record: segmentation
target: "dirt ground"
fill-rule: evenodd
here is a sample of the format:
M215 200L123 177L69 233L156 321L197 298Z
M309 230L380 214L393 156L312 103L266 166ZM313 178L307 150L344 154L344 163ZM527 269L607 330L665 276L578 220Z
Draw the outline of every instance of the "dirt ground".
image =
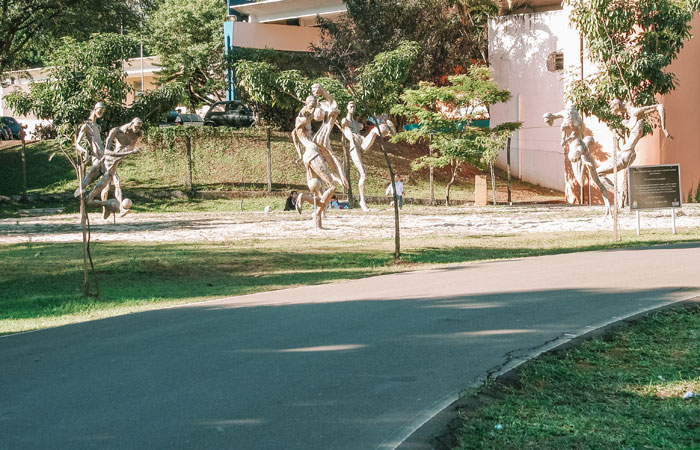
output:
M394 218L392 209L381 209L364 213L360 210L329 210L324 220L324 230L314 229L310 209L300 215L295 212L269 212L165 213L133 213L121 218L105 220L97 213L90 214L93 241L169 242L216 241L220 242L259 239L322 238L329 239L373 239L393 237ZM603 207L581 207L565 205L529 205L519 206L437 208L433 207L405 207L401 213L401 237L476 235L573 231L612 231L612 217L605 217ZM53 242L76 242L82 239L78 214L57 214L56 210L31 210L32 216L0 220L0 243ZM654 228L671 230L672 218L670 210L641 211L641 231ZM700 205L693 204L676 211L676 225L678 229L700 227ZM636 215L627 211L621 211L619 216L620 230L636 230Z

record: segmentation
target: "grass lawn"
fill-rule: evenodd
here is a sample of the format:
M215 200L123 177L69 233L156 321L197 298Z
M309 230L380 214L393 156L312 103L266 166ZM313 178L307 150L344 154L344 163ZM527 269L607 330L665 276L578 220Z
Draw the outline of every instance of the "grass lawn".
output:
M225 137L197 139L192 142L193 182L196 190L267 190L267 144L264 129L231 130ZM143 139L144 152L123 159L118 168L123 188L127 193L131 190L147 191L185 190L188 179L188 167L184 142L177 140L171 144ZM72 168L54 141L42 141L26 146L27 194L55 194L73 192L78 184ZM271 142L271 176L274 190L286 193L290 187L300 188L306 186L306 175L292 144L289 133L273 131ZM426 145L388 144L388 150L395 172L403 176L407 197L426 199L430 198L429 169L413 171L410 166L412 160L427 153ZM23 180L20 147L0 148L0 167L4 167L4 175L0 181L0 197L21 194ZM367 196L383 196L390 179L383 154L377 146L362 156L367 175L365 191ZM517 179L512 179L514 202L563 200L562 193L524 183ZM474 173L486 173L471 166L462 165L456 183L452 186L450 198L457 204L474 199ZM435 170L434 194L436 201L444 201L445 189L451 174L449 169ZM499 171L497 179L498 200L502 202L506 199L506 187L505 174ZM357 181L360 175L352 163L350 177L354 194L358 195ZM342 147L338 136L334 135L333 145L337 155L342 155Z
M458 436L460 442L456 449L700 449L700 398L682 399L687 391L700 392L700 310L698 306L657 313L635 324L624 326L609 339L598 339L586 342L562 355L547 355L530 362L518 370L517 383L508 385L496 383L481 389L481 397L498 398L489 405L465 415Z
M392 261L393 240L352 239L314 240L258 240L227 242L149 243L96 242L91 247L100 293L100 300L82 297L82 252L80 243L29 243L0 245L0 334L37 329L176 304L302 285L325 283L399 271L423 269L449 264L671 242L697 241L700 230L690 229L674 236L664 231L646 233L640 237L628 232L621 243L610 243L610 233L550 233L490 236L451 236L402 239L403 260L397 265Z

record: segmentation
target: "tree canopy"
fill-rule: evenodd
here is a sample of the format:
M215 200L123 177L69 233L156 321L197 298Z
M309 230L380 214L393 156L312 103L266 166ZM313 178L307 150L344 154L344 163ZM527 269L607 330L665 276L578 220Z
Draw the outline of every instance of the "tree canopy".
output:
M105 32L118 32L136 27L138 23L138 13L130 0L4 0L0 7L0 75L8 71L40 66L46 63L47 58L60 43L62 37L71 37L78 41L86 40L92 33Z
M500 89L493 79L490 68L483 66L471 66L466 74L448 77L448 85L438 86L431 82L422 82L417 89L407 90L401 96L402 103L392 108L392 113L406 117L410 121L415 121L418 126L398 134L392 140L413 143L421 141L430 143L430 148L436 152L433 156L423 156L413 163L415 169L426 165L436 167L453 166L453 182L456 175L457 162L468 162L478 166L492 168L508 137L523 124L519 122L506 122L493 127L475 125L474 121L483 118L489 107L494 104L507 101L511 95L508 90ZM445 195L449 202L449 185Z
M84 42L77 42L71 38L64 38L63 43L52 56L46 80L31 83L29 93L15 91L4 98L8 106L20 114L32 113L39 118L52 120L57 127L67 127L66 134L86 119L96 103L100 101L106 105L106 113L103 120L107 128L118 125L136 116L141 117L144 121L157 120L160 112L165 112L176 105L183 92L179 85L173 84L155 91L147 92L129 107L124 106L130 87L125 81L126 76L122 68L122 62L133 50L135 43L130 37L113 34L99 34Z
M344 108L351 99L356 100L359 115L370 115L388 113L390 109L398 100L403 85L418 54L419 46L413 42L400 42L396 49L378 54L372 62L359 68L350 83L344 83L333 77L323 77L309 78L297 70L281 70L269 62L241 60L235 63L237 83L242 97L263 118L285 128L289 128L293 121L297 111L310 91L310 87L315 82L319 83L335 97L339 105ZM281 122L274 121L283 118Z
M655 96L667 94L676 88L676 76L665 69L675 59L682 48L684 41L691 37L689 23L698 7L698 1L677 0L564 0L572 8L571 21L583 36L590 60L599 65L600 70L583 80L577 79L571 81L566 94L583 114L593 114L614 127L619 127L619 118L610 112L609 102L616 98L641 106L655 104Z
M147 20L148 46L151 52L158 55L162 68L157 77L161 84L177 81L186 87L186 100L188 108L192 110L203 104L209 104L222 97L225 88L224 71L224 48L221 28L226 16L226 3L220 0L193 0L184 2L180 0L164 0Z
M313 49L315 55L331 73L346 81L354 78L357 69L371 62L377 54L396 48L401 41L412 41L421 43L421 49L408 80L412 85L422 80L438 81L442 77L452 74L469 66L473 60L485 60L487 47L486 26L488 16L497 10L492 0L406 0L398 2L394 0L346 0L347 14L334 21L319 19L322 32L322 42Z

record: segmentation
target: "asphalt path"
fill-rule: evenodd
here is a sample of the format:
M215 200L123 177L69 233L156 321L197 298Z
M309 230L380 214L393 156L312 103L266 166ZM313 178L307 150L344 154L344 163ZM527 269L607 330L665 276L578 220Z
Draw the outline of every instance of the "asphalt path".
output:
M503 370L552 346L619 319L700 294L700 243L662 247L569 254L459 266L445 269L407 273L223 299L195 305L152 311L0 338L0 449L319 449L393 449L422 424L489 373Z

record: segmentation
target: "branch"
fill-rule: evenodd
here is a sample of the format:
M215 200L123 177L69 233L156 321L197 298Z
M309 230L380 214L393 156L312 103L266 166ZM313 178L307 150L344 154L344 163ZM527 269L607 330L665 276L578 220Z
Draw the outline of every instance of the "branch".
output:
M602 20L602 25L607 36L610 41L611 45L612 54L613 60L617 66L622 80L627 90L627 95L629 103L634 103L632 97L632 93L626 80L623 73L624 73L620 65L616 55L614 42L608 30L607 25L605 20ZM606 69L610 77L610 71L608 66L606 62Z

